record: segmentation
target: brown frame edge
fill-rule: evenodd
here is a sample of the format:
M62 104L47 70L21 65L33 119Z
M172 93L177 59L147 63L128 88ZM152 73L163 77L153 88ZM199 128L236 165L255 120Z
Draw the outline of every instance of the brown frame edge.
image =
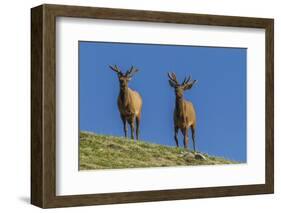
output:
M187 199L198 198L230 196L262 194L274 193L274 20L272 19L226 16L164 12L118 9L57 5L42 5L31 9L31 203L39 207L45 208L75 206L109 204ZM266 183L258 185L228 186L188 189L179 189L152 191L81 195L56 196L56 157L55 146L56 124L55 120L56 116L55 84L56 80L55 75L55 35L56 17L60 16L69 17L137 21L203 25L222 26L257 28L263 28L266 32L266 142Z

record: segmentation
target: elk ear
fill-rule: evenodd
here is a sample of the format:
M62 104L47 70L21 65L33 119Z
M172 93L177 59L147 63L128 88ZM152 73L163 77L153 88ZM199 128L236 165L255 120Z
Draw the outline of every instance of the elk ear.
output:
M176 86L176 84L172 81L170 80L168 81L171 87L175 88Z
M183 84L183 89L186 90L191 89L193 86L197 81L198 80L193 80L192 82L188 83L187 82L184 86Z

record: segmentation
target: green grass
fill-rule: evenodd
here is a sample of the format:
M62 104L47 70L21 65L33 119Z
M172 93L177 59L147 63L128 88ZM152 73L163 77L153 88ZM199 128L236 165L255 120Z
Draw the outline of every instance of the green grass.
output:
M97 135L93 133L85 132L80 132L80 170L102 169L133 168L156 167L178 166L197 165L233 164L238 162L227 160L223 158L211 156L201 153L205 156L206 160L200 160L186 156L187 151L182 148L172 147L155 144L147 142L130 140L122 137L117 137L101 135Z

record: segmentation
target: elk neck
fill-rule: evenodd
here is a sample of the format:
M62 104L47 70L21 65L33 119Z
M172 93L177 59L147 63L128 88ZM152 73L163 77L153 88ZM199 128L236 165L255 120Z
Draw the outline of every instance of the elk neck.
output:
M176 97L175 99L176 105L175 103L176 109L176 111L179 113L183 111L184 99L183 97Z
M119 94L121 98L121 100L124 106L126 106L128 104L129 100L129 89L128 87L122 88L120 86L120 90Z

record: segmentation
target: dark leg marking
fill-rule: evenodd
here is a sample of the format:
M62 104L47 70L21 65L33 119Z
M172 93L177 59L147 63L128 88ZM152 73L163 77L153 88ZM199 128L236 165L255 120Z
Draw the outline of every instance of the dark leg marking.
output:
M193 126L191 126L192 137L193 145L194 153L196 151L195 142L195 127Z
M123 124L123 129L125 137L127 138L127 127L126 118L125 117L121 115L121 117Z
M139 131L140 123L140 116L139 114L136 118L136 137L138 141L139 139L139 133L140 129Z
M174 137L176 144L177 148L178 146L178 129L176 126L174 129Z
M188 150L188 129L186 128L187 129L183 129L181 130L184 137L183 144L184 142L184 148Z
M130 119L129 122L131 129L131 139L134 139L134 135L135 125L134 120L135 122L135 118L134 117Z

